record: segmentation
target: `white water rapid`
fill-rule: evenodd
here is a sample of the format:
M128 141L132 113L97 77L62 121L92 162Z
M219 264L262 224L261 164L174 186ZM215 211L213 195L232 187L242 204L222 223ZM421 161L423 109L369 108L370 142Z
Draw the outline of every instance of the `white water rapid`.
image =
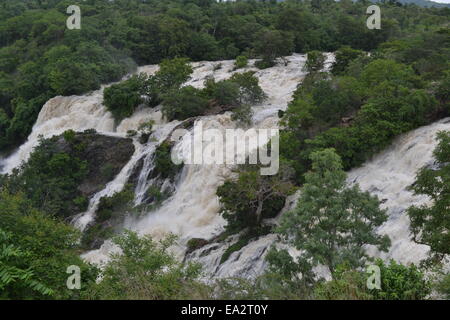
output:
M142 203L146 191L153 181L147 178L153 167L153 154L157 145L168 137L179 122L164 123L159 109L139 108L132 117L123 120L116 128L111 115L102 104L103 88L84 96L56 97L48 101L43 108L28 140L18 151L4 161L3 172L8 172L27 159L33 147L37 145L39 135L50 137L70 129L77 131L93 128L102 134L126 137L127 130L137 130L140 124L155 120L155 131L147 144L142 145L135 141L136 150L130 161L108 185L91 199L88 211L79 215L74 222L81 230L93 219L100 197L122 190L138 161L142 159L143 165L138 177L135 199L136 204ZM428 199L413 196L406 188L414 181L416 171L423 165L433 163L432 152L436 143L434 137L439 130L450 130L450 118L410 132L396 139L392 146L360 168L350 171L348 183L358 182L363 190L367 190L386 200L382 205L388 209L390 219L378 230L391 236L393 246L388 254L383 254L384 258L393 258L404 263L421 261L426 255L427 247L414 244L409 240L408 225L405 209L411 204L424 202ZM179 246L173 250L180 258L184 257L187 241L192 238L212 239L223 231L225 222L219 214L219 204L215 190L231 172L228 165L186 165L177 180L174 194L157 209L146 213L139 218L127 220L124 226L158 239L172 232L179 236ZM254 107L253 128L278 128L278 110L285 110L292 94L305 75L302 68L306 60L304 55L296 54L286 58L289 62L286 66L282 63L265 70L250 68L233 71L235 61L207 62L193 62L194 72L188 84L201 88L205 79L211 75L217 80L229 78L235 72L254 70L268 99L263 103ZM231 255L227 261L220 265L221 255L235 239L231 238L227 242L211 243L189 255L187 259L195 259L203 265L206 274L217 277L237 276L252 277L261 273L265 268L264 255L277 236L270 234L250 243ZM201 117L204 129L213 128L223 131L236 126L228 114ZM82 256L90 262L99 263L106 261L108 255L115 247L108 240L100 249L88 252ZM190 148L189 140L186 136L174 147L181 156ZM157 69L157 65L138 68L138 72L154 73ZM285 210L291 207L295 197L291 197ZM332 62L333 56L328 54L327 65Z

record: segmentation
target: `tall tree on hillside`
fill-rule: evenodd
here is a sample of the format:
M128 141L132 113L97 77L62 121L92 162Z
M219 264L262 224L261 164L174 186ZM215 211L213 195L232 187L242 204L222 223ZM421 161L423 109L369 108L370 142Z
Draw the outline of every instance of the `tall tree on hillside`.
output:
M438 134L439 143L434 152L437 169L426 167L421 169L417 176L416 180L410 189L417 195L427 195L432 201L432 205L413 206L409 208L408 213L411 220L410 228L415 242L430 246L432 255L436 258L443 258L445 254L450 254L450 149L450 131L445 131Z
M368 259L364 246L373 245L382 251L386 251L390 243L389 237L376 234L375 229L387 220L387 215L385 211L380 209L378 199L367 192L362 192L358 186L346 187L346 174L343 170L341 160L332 148L311 153L312 170L305 175L305 183L301 191L301 196L295 209L283 216L278 231L284 238L286 242L294 246L303 253L297 260L298 270L311 279L313 267L325 264L333 275L338 266L344 264L353 268L361 267ZM284 258L277 261L286 261L286 253L279 253Z

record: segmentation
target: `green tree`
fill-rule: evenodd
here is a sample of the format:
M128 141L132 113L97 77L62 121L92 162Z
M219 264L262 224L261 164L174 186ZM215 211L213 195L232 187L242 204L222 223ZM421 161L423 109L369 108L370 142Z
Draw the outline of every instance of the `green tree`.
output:
M426 280L424 275L415 265L405 266L398 263L392 260L388 264L383 262L381 259L377 259L376 265L380 267L381 285L381 290L374 289L370 291L375 299L390 300L420 300L425 298L431 291L430 283Z
M312 51L308 52L307 60L303 69L309 73L315 73L321 71L324 67L324 63L326 58L325 56L322 52L318 51Z
M208 99L204 98L202 94L201 90L195 88L191 86L186 86L179 89L175 89L170 91L166 94L162 96L162 112L165 118L169 121L171 121L175 119L180 120L184 120L191 117L202 115L206 110L208 106Z
M261 175L260 168L254 165L243 165L235 170L238 175L236 179L227 179L224 184L218 188L217 193L222 206L221 213L228 222L227 228L232 231L240 230L247 227L251 229L260 227L263 219L274 217L283 208L284 204L285 198L294 192L294 186L290 181L293 171L286 163L281 163L279 172L275 175L271 176L265 176Z
M320 264L327 266L333 275L339 264L346 264L354 268L362 266L368 258L363 246L368 244L376 246L380 250L386 251L390 242L388 237L376 234L375 229L387 220L386 212L380 209L378 199L367 192L361 192L358 186L346 187L346 175L342 168L342 164L338 155L331 148L311 153L312 170L305 175L305 183L301 190L301 195L296 208L283 216L278 231L288 242L304 252L298 259L298 263L306 276L312 272L312 268Z
M26 259L31 255L30 252L22 250L22 249L11 242L12 237L11 233L0 230L0 240L1 244L0 249L0 298L6 299L14 292L18 292L29 289L44 296L48 296L53 294L53 291L35 279L35 276L32 268L26 266Z
M259 85L259 79L254 76L254 72L250 71L249 72L239 73L235 73L230 79L231 82L238 84L240 89L239 96L239 104L255 104L263 102L267 97L263 90Z
M162 102L164 95L167 95L171 91L180 89L181 85L187 81L188 81L193 71L192 67L188 64L188 59L182 58L177 58L170 60L163 60L160 65L160 69L154 75L149 77L145 86L145 93L148 97L147 104L151 107L157 106L158 104Z
M351 62L358 58L358 57L363 56L363 52L360 50L356 50L346 46L347 47L343 47L336 51L335 56L335 61L332 66L332 73L336 75L343 74L346 70Z
M284 32L277 30L261 30L256 34L255 38L258 39L254 42L254 46L256 53L260 55L263 61L257 65L264 68L273 66L275 62L275 59L282 56L289 55L293 52L294 46L293 37L291 33Z
M104 89L104 103L107 108L113 115L116 120L119 121L132 115L135 110L143 101L142 96L144 92L145 82L147 78L144 74L137 75L133 76L129 79Z
M30 202L21 193L14 194L2 187L0 191L0 227L4 239L6 233L6 239L0 243L1 252L0 265L0 283L4 286L0 296L10 299L73 299L79 297L80 291L69 290L66 285L68 275L66 271L68 267L74 265L80 267L83 281L81 289L81 293L96 279L97 269L87 264L80 258L77 244L80 238L80 232L67 224L51 217L48 213L42 212L32 207Z
M437 138L439 142L434 152L437 168L431 168L425 167L421 169L417 175L415 183L411 186L411 190L417 195L427 195L431 201L431 205L413 206L408 209L408 214L411 221L410 227L415 242L430 246L432 255L439 259L450 253L450 213L449 209L450 203L450 131L445 131L438 133Z
M248 63L248 58L245 56L238 56L236 59L235 63L235 67L238 69L242 68L247 67Z
M191 299L200 298L207 290L197 280L200 273L200 266L192 263L185 265L181 263L170 253L169 248L175 244L175 237L171 236L161 241L157 242L147 236L141 237L130 231L125 231L123 235L115 237L113 242L120 247L122 253L111 254L109 262L101 273L101 281L97 284L92 284L85 298L106 300L113 299L144 299L155 300L178 299Z

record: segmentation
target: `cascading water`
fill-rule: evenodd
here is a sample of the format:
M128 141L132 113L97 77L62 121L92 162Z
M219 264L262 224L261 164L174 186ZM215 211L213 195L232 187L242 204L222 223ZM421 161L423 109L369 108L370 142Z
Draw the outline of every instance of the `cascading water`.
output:
M135 141L135 152L130 161L108 185L91 199L88 211L79 215L74 223L82 229L93 219L100 198L121 190L127 182L138 162L142 159L142 168L137 177L135 204L142 204L146 192L153 182L148 178L154 166L153 161L155 148L170 135L180 122L164 123L159 109L140 108L131 117L124 120L116 127L111 115L102 104L102 89L85 96L56 97L48 101L42 110L27 142L14 154L4 161L4 171L8 172L28 158L32 149L38 142L38 135L49 137L69 129L77 131L93 128L103 134L125 136L128 130L136 130L140 124L153 120L155 130L147 144L142 145ZM398 138L391 147L360 168L350 171L348 183L359 183L363 190L367 190L386 200L383 205L388 209L390 219L378 230L391 236L393 245L389 253L381 256L385 258L392 257L402 262L416 262L425 257L428 247L414 244L409 240L408 225L405 209L412 204L424 203L427 199L414 196L406 189L414 180L417 169L424 165L432 162L432 151L435 145L434 138L438 130L450 130L450 120L447 119L411 132ZM219 214L219 204L216 194L217 187L231 174L230 167L225 165L185 165L178 179L175 192L158 209L145 213L143 217L125 220L126 227L159 239L171 232L179 236L179 247L174 249L181 259L184 255L187 241L192 238L212 239L223 231L225 222ZM268 98L264 103L253 107L253 128L278 128L278 110L285 110L298 84L305 75L302 68L306 60L306 56L297 54L286 58L289 63L262 70L249 68L233 71L235 61L207 62L193 63L194 73L187 85L202 87L205 79L212 76L218 81L231 77L233 73L254 70ZM265 266L264 257L268 248L276 239L276 235L270 234L254 241L231 255L227 261L220 263L222 254L236 239L232 237L225 242L211 243L187 256L200 262L207 273L216 277L241 276L249 278L261 273ZM213 128L223 131L236 126L228 113L218 115L201 117L204 129ZM116 248L108 240L100 249L89 252L83 255L86 260L96 263L106 260L107 255ZM188 154L192 146L189 137L192 131L177 143L174 150L181 156ZM138 72L155 73L157 66L139 67ZM296 197L292 197L284 210L291 209ZM327 65L332 62L333 56L328 54Z
M175 192L160 208L139 219L127 219L125 227L153 237L158 239L170 233L178 234L180 246L175 251L181 258L184 254L187 241L192 238L210 239L224 231L225 222L219 214L220 207L216 193L217 188L230 173L230 167L225 165L185 165ZM278 110L285 110L298 84L306 74L302 69L306 60L305 55L294 55L287 58L289 62L287 66L281 65L263 70L248 68L237 72L253 70L268 98L264 103L253 107L254 113L254 128L278 128ZM202 62L193 64L194 71L191 80L186 84L201 88L205 79L212 76L217 81L231 77L233 73L234 61L222 61L220 70L216 68L218 62ZM213 128L223 132L227 129L235 128L235 123L231 120L230 113L220 115L201 117L204 130ZM87 253L84 257L91 262L100 262L106 260L107 248L111 248L111 243L107 242L101 249ZM219 263L221 255L216 252L211 252L216 258L212 257L209 261L202 261L206 273L213 274ZM175 149L182 157L191 150L191 140L188 135L175 145ZM139 189L143 192L149 187L144 183L152 164L148 153L148 160L142 171L138 185L146 185ZM248 254L241 255L255 261L254 254L257 250L250 249ZM264 252L268 244L262 240L258 240L263 245L259 252ZM332 55L328 55L327 63L328 67L333 59ZM228 274L232 275L236 268L230 266ZM260 141L261 146L268 141ZM264 263L261 258L261 267Z
M450 131L450 117L429 125L422 127L398 137L392 145L363 166L349 172L348 179L349 184L358 183L362 189L376 195L383 201L382 207L388 210L389 220L378 229L379 234L387 234L391 239L392 245L388 253L378 253L370 249L368 251L385 259L393 259L404 264L417 263L427 257L428 246L414 243L411 239L409 229L409 221L406 211L411 205L420 205L425 204L430 200L425 196L415 196L407 188L414 183L418 170L424 166L434 165L433 152L437 144L436 136L439 131Z

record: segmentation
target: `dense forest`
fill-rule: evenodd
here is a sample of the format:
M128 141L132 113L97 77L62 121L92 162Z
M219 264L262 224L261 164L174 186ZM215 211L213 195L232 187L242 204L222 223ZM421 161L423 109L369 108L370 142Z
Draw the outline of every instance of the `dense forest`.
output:
M378 198L346 183L347 171L360 165L390 145L397 136L450 115L450 9L403 5L395 1L379 3L382 11L382 27L378 31L366 27L368 1L332 0L243 1L219 3L213 0L41 0L3 0L0 6L0 154L7 155L26 140L45 101L56 96L80 95L100 88L103 83L119 82L104 90L104 103L118 123L133 114L138 105L154 108L160 105L166 121L185 119L231 110L234 120L244 126L251 122L251 106L267 98L253 72L236 73L228 80L206 82L204 90L183 85L193 72L189 61L235 60L235 69L246 68L249 59L256 59L257 69L271 68L293 52L307 54L306 77L298 87L286 111L279 113L281 126L281 163L279 175L271 177L260 176L256 166L240 166L217 190L222 215L228 223L223 238L238 234L240 239L223 254L222 261L257 237L274 231L281 242L308 253L294 260L286 250L271 249L267 255L268 270L254 281L243 279L225 279L206 283L201 280L201 265L179 262L168 250L177 239L170 237L160 242L127 231L113 238L124 254L114 256L102 271L80 259L83 250L91 249L95 238L109 238L115 234L105 221L122 218L119 212L129 210L134 196L128 188L100 202L96 224L84 234L71 226L69 217L86 210L91 193L80 192L78 187L90 175L98 176L98 188L118 173L118 163L108 163L101 168L94 168L88 142L99 138L94 131L79 133L68 131L61 136L42 140L25 163L8 175L0 175L0 299L425 299L431 294L450 298L450 277L441 269L450 250L450 164L450 132L440 132L435 152L436 168L425 167L419 171L410 192L432 198L430 206L412 207L408 210L413 241L430 246L429 259L419 266L374 260L384 275L381 290L367 289L363 266L370 258L361 247L367 244L387 252L391 240L374 231L388 219ZM173 179L182 168L170 162L170 146L163 144L157 148L155 170L162 178ZM302 195L295 208L282 216L277 227L267 226L263 219L275 217L284 206L286 198L299 191ZM67 265L82 266L83 288L77 291L66 288ZM81 6L81 30L66 29L67 7L74 4ZM160 69L152 76L140 74L118 82L140 65L160 64ZM313 271L318 265L327 266L332 280L317 279ZM324 72L325 52L335 52L335 61L328 72ZM121 163L132 155L131 146L123 141ZM146 143L153 123L139 129ZM155 189L152 198L159 203L168 197ZM188 244L188 251L205 245L193 238ZM431 269L436 278L427 277Z

